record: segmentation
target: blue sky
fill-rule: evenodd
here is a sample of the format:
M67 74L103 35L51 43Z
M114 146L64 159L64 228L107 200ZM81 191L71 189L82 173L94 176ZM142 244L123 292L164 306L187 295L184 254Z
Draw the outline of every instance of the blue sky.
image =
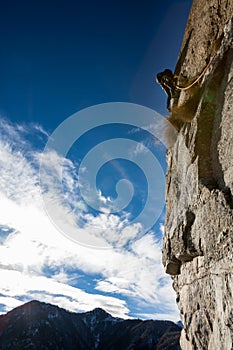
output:
M116 316L169 319L175 320L179 319L170 277L165 275L161 262L161 252L164 217L165 146L160 131L161 114L166 116L166 95L154 82L155 74L166 68L174 69L179 51L191 2L187 0L159 2L153 1L119 1L81 2L69 1L8 1L1 5L0 24L1 41L0 90L0 278L0 312L4 312L31 299L37 299L53 303L73 311L86 311L100 306ZM91 245L81 242L84 236L91 240ZM151 223L146 233L143 226L145 221ZM67 142L68 147L64 155L61 150ZM81 239L71 239L74 231ZM147 207L146 215L139 214Z

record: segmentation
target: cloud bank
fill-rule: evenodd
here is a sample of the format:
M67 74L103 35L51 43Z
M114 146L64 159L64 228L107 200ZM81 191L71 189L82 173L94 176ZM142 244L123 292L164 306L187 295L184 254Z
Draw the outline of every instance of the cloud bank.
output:
M31 299L36 299L52 303L72 311L87 311L100 306L115 316L126 318L130 316L137 317L179 320L170 278L165 275L161 262L161 242L156 237L156 232L149 232L141 238L138 234L141 228L136 225L127 225L127 215L121 216L103 212L96 215L89 211L78 190L78 178L76 172L76 166L70 159L64 159L52 151L42 156L42 151L48 135L39 125L17 125L1 118L0 123L0 275L1 282L0 291L0 311L5 312ZM65 217L69 218L67 229L74 230L77 234L99 240L110 246L116 240L120 243L115 249L93 249L73 242L60 232L57 226L48 217L40 193L45 195L56 213L57 220L61 220ZM46 182L41 186L39 173L41 158L44 164ZM65 191L61 194L58 182L62 172ZM105 202L110 200L100 194L101 200Z

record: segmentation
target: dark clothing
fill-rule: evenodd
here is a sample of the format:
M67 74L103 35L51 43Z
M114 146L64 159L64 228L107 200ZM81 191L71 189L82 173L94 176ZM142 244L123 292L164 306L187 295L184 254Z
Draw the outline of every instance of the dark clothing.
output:
M167 99L167 108L170 113L171 111L171 100L173 96L175 91L175 87L174 78L172 71L169 69L165 69L164 71L157 74L156 76L156 80L162 87L167 94L168 98Z

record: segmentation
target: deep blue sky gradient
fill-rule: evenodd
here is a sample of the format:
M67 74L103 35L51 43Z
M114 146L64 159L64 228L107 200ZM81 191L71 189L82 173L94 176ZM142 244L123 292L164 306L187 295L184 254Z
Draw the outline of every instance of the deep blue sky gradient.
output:
M50 134L68 117L84 108L107 102L129 102L149 107L166 116L166 96L159 85L155 83L155 74L167 68L175 68L192 0L174 0L158 1L154 0L118 1L30 0L8 0L1 3L0 10L0 118L5 117L9 122L27 125L40 125ZM165 155L165 147L159 146L151 134L145 131L132 133L132 126L111 124L88 131L71 148L68 155L76 166L90 149L99 143L108 139L121 138L130 138L147 146L158 160L165 173L166 168ZM134 197L126 211L136 217L144 205L148 192L146 177L138 167L120 158L103 165L97 176L97 184L105 197L116 197L115 185L122 177L130 180L134 186ZM63 269L72 279L72 285L80 288L91 294L97 293L125 300L129 309L129 315L135 317L144 313L149 318L151 313L163 313L163 303L156 306L157 310L152 310L152 304L147 304L140 299L131 298L130 294L107 292L95 289L97 281L102 279L101 275L87 273L81 270L67 270ZM47 139L46 135L32 128L33 132L26 135L30 150L42 150ZM161 227L165 216L164 209L154 226L155 238L161 241L162 232ZM43 274L49 277L62 269L60 265L51 267L48 263L44 268ZM6 235L0 223L0 244ZM19 145L21 151L28 146L26 142ZM34 162L29 151L28 165ZM11 148L14 152L14 142L10 139ZM5 309L0 304L0 312ZM13 232L9 228L7 235Z
M165 113L165 96L161 89L154 82L155 73L166 68L174 68L180 47L190 6L192 0L143 1L88 1L58 0L26 1L9 0L1 3L0 18L0 61L0 114L13 121L22 122L34 122L42 124L45 128L51 131L64 119L82 108L105 102L120 101L138 103L155 109L161 113Z

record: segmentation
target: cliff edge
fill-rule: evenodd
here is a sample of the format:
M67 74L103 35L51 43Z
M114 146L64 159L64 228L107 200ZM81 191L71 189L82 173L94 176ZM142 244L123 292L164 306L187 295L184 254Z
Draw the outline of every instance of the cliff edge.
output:
M194 87L180 92L173 108L177 113L169 118L182 118L177 139L167 152L167 160L168 166L166 186L166 216L163 255L163 263L167 273L171 275L174 281L173 285L177 295L177 301L184 327L181 337L181 346L183 350L231 350L233 346L233 209L233 50L233 0L194 0L192 6L175 72L179 86L185 86L194 80L207 68L205 73ZM192 104L187 103L193 98Z

